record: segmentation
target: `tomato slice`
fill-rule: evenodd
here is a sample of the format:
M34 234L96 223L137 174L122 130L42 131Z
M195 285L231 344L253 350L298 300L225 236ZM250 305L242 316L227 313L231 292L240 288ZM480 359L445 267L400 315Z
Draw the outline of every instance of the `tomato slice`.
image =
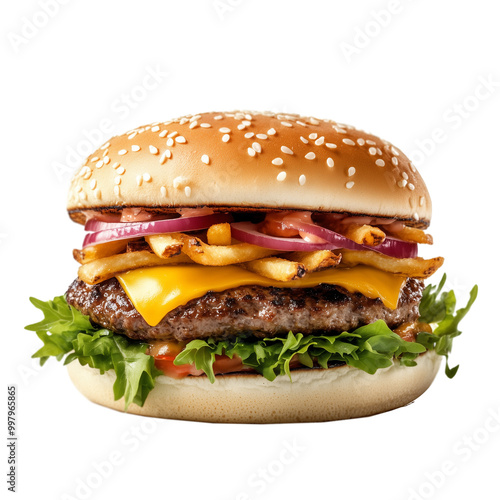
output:
M199 376L204 374L203 370L198 370L193 364L189 364L177 366L173 364L176 355L159 355L155 357L155 366L159 369L163 371L165 375L178 379L183 378L189 375L194 376ZM241 361L241 357L234 355L232 359L225 355L217 355L213 365L214 373L219 374L247 371L254 371L251 367L244 366Z

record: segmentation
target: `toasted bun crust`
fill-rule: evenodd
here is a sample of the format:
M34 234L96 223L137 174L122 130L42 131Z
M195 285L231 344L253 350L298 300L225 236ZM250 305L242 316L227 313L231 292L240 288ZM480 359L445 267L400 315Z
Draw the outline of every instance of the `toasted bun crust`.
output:
M293 209L360 214L403 219L414 225L428 226L431 216L431 202L425 183L408 158L389 142L349 126L331 121L293 115L247 112L217 113L211 112L148 125L113 138L90 156L71 182L68 203L69 214L76 222L85 222L81 210L138 207L171 210L180 207L200 207L259 209Z
M397 363L372 375L355 368L344 366L327 370L317 369L295 370L292 375L293 383L284 375L270 382L260 375L240 374L218 376L213 386L206 377L189 377L179 380L164 376L159 377L143 408L133 404L128 409L129 413L162 418L224 423L276 423L329 421L367 416L383 412L406 405L421 395L432 383L440 364L440 357L432 351L419 356L415 367L405 367ZM114 401L112 387L115 380L114 372L110 372L100 375L99 371L73 361L68 368L71 379L80 392L93 402L120 411L124 411L124 400Z

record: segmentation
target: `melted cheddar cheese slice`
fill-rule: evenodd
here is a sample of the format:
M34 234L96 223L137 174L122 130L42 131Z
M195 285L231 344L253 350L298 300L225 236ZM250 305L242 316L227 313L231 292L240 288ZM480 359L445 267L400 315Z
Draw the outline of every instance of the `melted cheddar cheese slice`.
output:
M282 282L264 277L237 266L212 267L193 264L143 268L129 271L116 276L124 290L137 310L149 325L156 326L164 316L177 307L184 305L191 300L202 296L209 291L217 292L245 285L257 285L284 288L297 288L312 287L322 284L338 285L352 293L359 292L369 298L380 298L385 306L392 309L396 309L401 288L406 278L362 265L347 269L338 269L334 268L307 274L303 278L287 282Z

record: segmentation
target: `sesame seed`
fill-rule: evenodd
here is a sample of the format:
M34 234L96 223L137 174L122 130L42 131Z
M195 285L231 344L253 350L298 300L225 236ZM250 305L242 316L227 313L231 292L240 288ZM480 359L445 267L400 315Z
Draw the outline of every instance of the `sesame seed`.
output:
M408 183L408 187L410 190L414 190L415 188L415 187L412 183Z
M97 183L96 179L93 179L90 184L90 189L93 190L96 188L97 184Z
M190 123L189 128L191 129L195 128L198 124L198 122L196 121L192 121L194 122Z
M166 142L167 147L170 147L174 145L174 140L172 138L168 138Z
M208 123L204 122L206 123L202 123L201 122L200 127L205 128L211 128L212 125Z
M180 143L185 143L187 142L185 138L182 136L179 136L175 137L175 142Z
M369 153L370 155L374 155L378 152L377 151L375 147L370 147L369 149Z
M152 179L151 175L148 173L144 173L143 176L143 180L146 182L150 182Z
M398 158L396 157L392 157L392 161L393 165L398 166Z
M347 138L345 138L341 140L343 141L343 142L348 145L354 146L355 144L356 143L352 140Z
M103 150L107 149L108 147L109 149L110 143L111 142L108 142L102 146L101 147L100 149Z
M288 122L282 121L281 124L287 127L293 127L293 125L292 124Z
M115 169L119 167L120 165L120 163L119 162L115 162L112 166L113 169Z
M167 135L168 131L169 130L163 130L159 135L159 137L163 138Z
M391 150L394 155L399 156L399 152L393 147L395 146L391 146Z
M105 156L103 159L104 164L106 164L106 165L110 163L110 159L109 156Z
M359 138L358 137L357 142L360 146L363 146L365 144L365 140L361 138Z
M160 160L160 164L164 164L166 161L167 160L166 151L169 151L167 150L161 155Z
M323 144L325 140L324 136L322 136L316 140L315 143L316 146L319 146Z
M414 172L415 174L416 170L416 169L413 163L411 161L410 163L410 167L413 173Z
M87 196L85 192L80 192L79 194L79 198L83 200L86 200L87 198Z
M127 154L127 150L126 149L122 149L118 151L118 155L123 155Z
M376 142L372 140L366 140L366 142L367 144L375 146L376 144Z
M102 195L101 190L97 189L95 192L95 198L97 199L101 199Z
M307 139L302 136L300 136L301 141L305 144L308 144L309 142Z
M243 130L247 127L243 124L239 124L237 127L238 130Z
M259 143L255 142L252 144L252 148L258 153L261 153L262 151L261 145Z
M165 186L161 186L160 190L161 194L163 197L167 197L167 190Z
M167 149L163 154L167 157L166 158L170 159L172 156L172 155L171 151Z
M335 129L337 133L345 134L348 132L342 128L339 127L334 125L333 128Z
M120 196L120 187L117 185L115 185L114 188L114 192L116 196Z
M269 135L274 135L276 134L276 130L273 128L272 128L268 130L267 133Z
M281 146L281 151L286 154L292 155L294 154L292 150L289 148L285 146Z
M224 134L222 137L222 141L226 143L230 140L230 135L228 134Z
M249 114L245 114L246 121L247 120L251 120L253 119L252 115Z
M248 154L253 157L256 155L256 151L252 148L249 147L247 150Z
M314 152L308 152L305 156L306 159L311 160L313 160L317 157L316 156Z
M307 127L307 124L301 121L297 120L296 123L304 127Z
M327 163L328 167L332 168L334 165L334 160L330 157L327 159Z
M404 179L408 180L408 178L409 178L407 173L406 172L402 172L402 174L401 174Z
M121 177L117 176L118 177L115 177L114 182L117 186L118 185L121 183Z
M314 125L319 125L320 122L316 119L312 117L310 117L309 120L310 123Z
M337 145L333 143L328 143L324 144L330 149L333 149L337 148Z
M398 181L397 185L400 187L405 187L407 183L407 180L403 179L399 181Z
M272 164L278 166L283 164L283 160L281 158L277 157L272 160Z
M277 176L277 180L281 182L285 180L287 175L288 174L284 171L281 171Z
M97 157L93 157L91 160L91 162L95 162L100 159L98 158L100 157L95 156Z
M301 176L300 174L299 181L299 185L303 186L306 182L306 176L302 174Z
M351 167L353 166L349 167L347 174L349 177L353 176L356 172L356 171L355 167Z
M416 221L417 219L418 221L419 217L418 213L414 213L413 216Z
M254 135L254 133L252 132L247 132L249 133L245 133L244 137L248 139L248 138L252 138Z
M97 169L99 169L104 165L104 161L103 160L99 160L96 164L97 165L95 165Z
M265 140L269 137L265 134L259 133L260 134L256 134L257 139Z
M420 196L419 201L419 206L423 206L424 204L425 199L424 198L423 196Z
M223 127L219 129L219 132L224 133L230 133L231 131L230 129L226 127Z
M134 131L133 133L128 136L129 141L130 140L134 138L137 135L137 131Z
M186 186L184 189L184 192L187 197L190 197L191 195L191 188L190 186Z
M214 120L220 120L224 117L222 115L218 115L214 117Z
M159 153L159 152L158 148L154 147L156 146L150 145L149 144L149 149L150 153L155 155Z
M345 186L347 189L351 189L354 185L354 181L350 181L346 183Z
M152 133L153 132L158 132L160 129L161 128L157 125L151 128Z
M208 165L210 162L209 156L205 154L203 156L202 154L201 160L203 163Z
M382 152L380 148L377 148L377 153L378 155L382 155Z
M116 173L120 175L123 175L125 172L125 168L122 166L120 166L120 167L116 169Z
M174 189L178 189L181 184L187 180L183 177L181 176L177 176L173 181L173 185Z
M312 133L309 135L309 139L313 140L317 139L318 135L317 133Z
M179 122L180 125L182 125L189 121L186 117L183 117Z
M167 137L169 138L173 138L178 135L178 132L176 131L171 132L170 135L169 133Z
M377 159L375 162L376 165L380 167L384 167L385 165L385 161L381 159Z
M251 121L247 120L243 120L242 123L245 126L249 126L251 125Z
M138 186L141 186L143 182L143 176L141 175L137 175L136 180Z

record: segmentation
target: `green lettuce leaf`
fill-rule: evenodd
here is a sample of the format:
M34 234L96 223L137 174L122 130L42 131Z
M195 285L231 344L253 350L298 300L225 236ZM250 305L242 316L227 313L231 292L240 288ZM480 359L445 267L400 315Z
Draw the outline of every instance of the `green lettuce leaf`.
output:
M31 303L43 312L44 317L43 321L24 327L28 330L35 331L44 344L32 357L39 358L42 366L51 355L60 361L64 358L64 364L77 360L83 365L88 365L93 368L99 369L101 374L109 370L114 370L116 374L116 380L113 387L115 401L124 397L126 410L132 402L140 406L144 404L147 396L154 386L154 378L163 373L154 367L154 358L146 353L149 344L131 340L121 335L116 334L104 328L98 329L93 326L88 318L72 307L68 305L64 297L60 296L50 301L44 302L34 298L30 298Z

